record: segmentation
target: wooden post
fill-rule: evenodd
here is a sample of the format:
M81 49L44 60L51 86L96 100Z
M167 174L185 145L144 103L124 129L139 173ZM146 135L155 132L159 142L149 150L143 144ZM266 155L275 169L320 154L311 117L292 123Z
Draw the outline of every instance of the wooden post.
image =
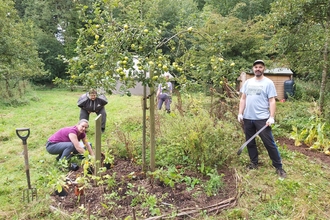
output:
M101 133L102 135L101 127L102 115L100 114L96 117L95 122L95 160L96 162L94 170L95 175L98 176L98 172L100 167L101 159Z
M152 172L155 171L155 89L153 85L150 88L150 107L149 105L150 113L150 153L150 169ZM152 67L150 73L150 78L152 78L154 69Z
M143 90L143 135L142 152L142 168L143 172L146 172L146 119L147 103L146 86L147 85L144 85Z

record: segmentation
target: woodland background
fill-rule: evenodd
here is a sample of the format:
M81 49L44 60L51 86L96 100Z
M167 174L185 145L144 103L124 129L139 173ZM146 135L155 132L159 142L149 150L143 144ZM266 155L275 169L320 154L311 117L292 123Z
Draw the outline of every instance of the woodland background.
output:
M277 67L287 67L294 71L294 78L306 81L315 81L320 85L319 90L309 99L319 101L322 114L326 94L329 60L328 56L330 3L324 0L289 0L285 1L261 0L246 1L236 0L184 0L180 1L172 0L141 0L137 1L125 0L99 0L95 1L81 0L70 1L52 0L47 1L29 0L3 0L0 9L1 22L0 27L0 81L3 94L3 102L10 104L20 101L24 94L24 87L19 84L27 81L42 86L66 85L71 87L79 85L102 87L111 94L118 78L129 88L139 81L150 86L154 83L152 79L145 78L142 73L149 72L157 76L165 71L169 71L176 76L176 81L179 89L185 84L185 88L202 89L210 87L219 87L219 82L225 79L233 84L241 71L250 71L252 60L265 59L268 68ZM140 64L138 77L134 81L126 71L134 67L133 57L139 57Z
M98 187L107 187L108 192L96 196L102 200L95 204L95 213L90 214L80 199L73 202L74 206L65 209L50 196L56 187L62 186L64 173L44 149L45 140L59 127L73 125L78 120L79 108L75 105L79 95L91 87L99 88L109 97L107 131L102 137L102 146L112 151L113 156L128 164L150 168L146 182L150 183L150 176L163 180L163 189L172 192L183 186L181 193L188 195L191 188L197 193L191 196L207 195L204 205L209 205L207 199L229 194L225 189L229 186L237 192L245 192L234 208L220 213L222 219L329 219L328 195L324 192L328 190L329 166L290 150L297 146L304 146L309 152L314 151L323 155L330 155L329 96L328 90L330 2L323 0L282 0L278 1L262 0L245 1L233 0L141 0L137 1L121 0L72 1L2 0L0 11L0 89L2 96L0 103L0 143L3 150L0 156L1 187L0 194L2 203L0 219L63 219L61 212L71 212L71 219L89 218L98 220L100 212L106 210L112 218L131 217L133 208L137 209L138 217L159 215L168 209L162 203L166 200L146 191L150 184L139 185L129 172L97 179ZM276 123L273 127L273 133L279 146L288 176L285 180L277 178L265 152L261 150L263 165L259 170L248 172L243 168L248 161L247 153L238 158L235 151L244 140L241 125L237 122L238 86L237 78L242 71L250 71L252 62L257 59L264 59L268 68L283 67L289 68L294 72L295 94L283 103L277 103ZM21 191L27 187L21 161L21 143L14 130L21 126L31 127L31 136L28 141L31 158L32 182L38 188L39 200L31 204L21 203ZM174 76L175 89L171 115L154 109L153 88L164 81L162 75L168 71ZM140 97L132 96L128 90L138 83L150 88L151 97L146 104ZM84 176L90 195L94 194L95 176ZM123 206L130 211L115 215L119 204L113 203L127 201L133 199ZM233 181L224 182L233 175L240 178L233 187ZM144 127L148 127L145 145L141 134ZM200 218L218 219L201 211ZM114 94L118 81L122 85L118 94ZM150 108L142 118L141 108L146 110L144 103ZM50 205L55 206L61 211L54 212L49 209ZM88 135L95 136L93 124ZM180 172L186 171L195 175L187 176ZM132 180L132 184L125 183L124 178ZM181 168L177 170L178 161Z

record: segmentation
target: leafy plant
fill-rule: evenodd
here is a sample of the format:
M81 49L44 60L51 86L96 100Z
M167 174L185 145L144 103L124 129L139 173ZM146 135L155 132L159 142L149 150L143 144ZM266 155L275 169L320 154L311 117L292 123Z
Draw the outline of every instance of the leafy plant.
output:
M107 186L109 190L110 190L115 187L117 183L116 182L116 173L113 173L112 176L108 175L108 174L103 177L104 178L106 179Z
M146 197L144 202L141 205L141 207L147 207L149 210L152 216L156 215L160 215L161 213L159 208L157 208L158 199L156 195L150 195Z
M90 156L88 151L85 151L84 153L84 157L81 162L81 166L83 167L83 171L82 175L78 176L74 182L75 183L73 184L77 186L79 191L82 191L86 188L90 187L90 177L92 176L95 165L95 159L94 157Z
M301 132L299 132L297 127L296 126L292 126L292 130L293 130L291 133L290 138L295 140L295 146L300 146L305 138L306 138L307 132L307 130L305 129Z
M52 188L58 192L59 193L61 193L63 189L66 190L67 190L69 186L68 185L66 181L66 177L65 175L60 173L56 168L51 168L46 177L47 181L48 181L47 186Z
M90 156L88 151L85 151L84 153L84 157L81 162L81 166L83 167L83 174L86 178L87 175L91 175L94 171L95 164L96 162L94 157Z
M68 169L69 164L67 159L65 157L64 159L60 159L57 163L58 170L59 169L63 171L67 171Z
M114 191L113 192L105 194L103 196L105 200L105 202L101 203L102 207L106 208L106 211L107 209L110 214L111 212L117 205L116 201L120 200L121 199L119 195L118 196L118 192Z
M318 117L317 113L316 115L312 115L309 119L309 123L299 131L298 130L296 126L293 126L293 131L291 134L290 138L294 139L295 140L295 144L296 146L300 146L302 142L308 146L312 149L317 150L321 150L325 152L329 150L329 145L330 141L328 137L325 135L329 132L329 127L326 122L323 122L322 118Z
M180 164L192 166L193 168L197 169L203 166L205 170L209 167L220 166L230 159L232 156L231 142L243 139L243 132L236 127L234 123L229 123L210 117L209 113L202 104L197 101L191 104L197 107L189 106L193 111L186 110L186 115L183 117L178 117L172 118L177 122L174 122L165 118L161 118L161 131L163 139L159 139L157 151L157 162L163 166L169 166L172 164ZM197 113L192 115L192 111Z
M114 155L112 154L112 150L108 148L105 152L104 150L104 155L105 157L103 163L109 164L113 164L114 162Z
M78 176L75 181L74 183L77 185L79 190L83 190L89 186L89 182L90 182L89 178L85 176Z
M127 185L128 191L127 189L126 195L130 196L132 198L131 202L131 206L134 207L135 207L140 204L142 208L148 208L148 209L152 216L153 215L159 215L161 214L160 210L157 206L159 201L160 201L165 197L168 195L161 195L163 196L159 198L158 199L156 195L150 195L146 190L144 187L138 186L136 189L133 184L129 183Z
M210 177L210 178L206 183L204 186L204 189L207 195L210 196L217 194L219 190L220 189L225 185L222 179L224 175L224 174L219 175L216 169L214 169L209 173L206 175Z
M181 182L183 179L183 177L179 171L175 166L170 166L166 170L162 168L158 169L153 172L149 172L148 175L153 179L157 179L162 183L173 188L175 184L176 183Z
M195 185L200 184L200 180L198 178L187 176L185 176L183 181L185 182L187 186L187 190L189 191L193 189L194 189Z

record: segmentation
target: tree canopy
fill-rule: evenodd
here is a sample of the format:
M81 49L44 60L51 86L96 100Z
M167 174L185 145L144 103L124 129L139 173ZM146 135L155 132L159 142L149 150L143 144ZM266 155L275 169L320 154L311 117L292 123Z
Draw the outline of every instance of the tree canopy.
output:
M141 70L149 71L151 61L157 64L156 75L165 70L172 71L177 77L177 81L186 82L200 80L199 83L215 84L224 77L234 82L238 73L250 69L250 62L255 59L264 59L273 63L273 67L287 67L293 69L298 77L322 82L320 93L320 104L322 105L329 63L328 56L329 26L329 2L324 0L282 0L278 1L268 0L230 0L184 0L180 1L148 0L131 1L125 0L103 0L93 1L89 0L65 1L54 0L50 1L28 0L4 0L0 7L1 15L1 68L2 82L11 75L16 79L26 78L41 83L50 83L56 78L55 82L65 82L70 85L77 84L105 85L111 90L116 77L123 75L117 66L127 57L126 66L119 66L124 69L133 67L133 56L140 56ZM135 85L130 77L126 76L121 79L129 86ZM160 56L162 56L162 67L157 71ZM148 84L152 82L143 80Z
M36 42L34 40L34 24L30 22L23 23L19 18L17 12L14 8L14 3L10 0L4 0L1 5L0 10L0 74L1 84L6 90L5 96L10 97L14 95L11 91L12 88L16 88L19 80L30 79L34 77L46 74L43 68L43 64L38 55Z

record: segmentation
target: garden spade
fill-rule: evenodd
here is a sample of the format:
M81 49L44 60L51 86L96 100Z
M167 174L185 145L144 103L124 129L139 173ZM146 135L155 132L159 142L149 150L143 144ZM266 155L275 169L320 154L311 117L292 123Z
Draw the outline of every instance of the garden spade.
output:
M243 144L239 149L237 153L237 155L240 155L245 147L246 147L249 142L250 142L260 133L267 127L269 126L267 124L259 130L248 140L244 143Z
M29 165L28 158L27 137L28 138L30 134L30 129L28 128L17 128L16 131L17 136L22 140L23 144L24 151L25 168L28 186L28 189L25 189L23 192L23 201L27 201L26 200L29 202L35 200L33 199L37 199L37 192L36 188L32 188L31 186L30 179Z

